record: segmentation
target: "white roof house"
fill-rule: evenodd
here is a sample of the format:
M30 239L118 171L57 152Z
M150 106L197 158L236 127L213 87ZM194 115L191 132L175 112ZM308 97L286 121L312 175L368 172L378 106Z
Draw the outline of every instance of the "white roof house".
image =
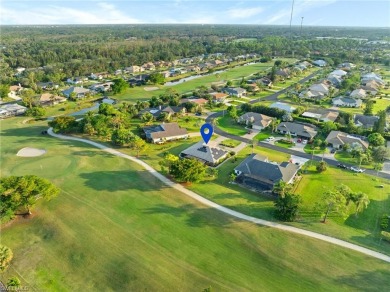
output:
M329 90L329 89L326 85L322 83L317 83L319 84L314 84L309 87L309 90L312 91L320 92L324 94L328 94Z
M332 71L329 75L334 75L342 77L343 76L348 75L346 74L348 73L343 70L340 69Z
M320 67L323 67L327 65L326 61L322 60L317 60L313 61L313 64Z
M350 97L355 98L364 99L366 96L366 92L365 90L360 88L361 89L356 89L351 92Z

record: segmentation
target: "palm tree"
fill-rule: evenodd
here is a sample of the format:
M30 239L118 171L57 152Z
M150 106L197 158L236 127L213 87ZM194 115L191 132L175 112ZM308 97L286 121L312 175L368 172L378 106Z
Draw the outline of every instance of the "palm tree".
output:
M357 216L358 213L363 211L363 210L367 208L367 207L370 202L369 198L368 198L367 194L360 192L359 191L356 195L356 200L355 202L356 206L356 210L355 215Z

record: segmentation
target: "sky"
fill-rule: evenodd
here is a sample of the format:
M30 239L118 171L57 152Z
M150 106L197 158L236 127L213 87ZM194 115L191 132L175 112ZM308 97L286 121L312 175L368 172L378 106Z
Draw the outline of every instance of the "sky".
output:
M74 24L126 24L149 23L163 23L178 24L183 23L206 24L251 24L274 25L289 25L293 0L275 0L271 1L255 0L234 1L218 0L200 0L196 1L190 0L112 0L108 1L94 0L43 0L39 1L31 0L0 0L0 25L31 25L45 24L49 25ZM312 26L348 26L371 27L390 27L390 0L379 1L347 0L295 0L292 21L292 25L300 25L303 17L303 25Z

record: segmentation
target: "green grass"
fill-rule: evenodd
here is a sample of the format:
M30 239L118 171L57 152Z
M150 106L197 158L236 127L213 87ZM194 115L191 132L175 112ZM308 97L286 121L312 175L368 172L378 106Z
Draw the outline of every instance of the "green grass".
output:
M49 179L61 188L61 195L49 202L38 202L31 219L20 219L2 228L2 243L10 247L14 253L12 265L0 278L4 283L10 277L16 275L22 280L22 285L32 290L45 291L119 291L162 290L199 291L210 286L217 291L258 290L310 290L314 289L326 291L360 289L382 289L390 284L390 273L385 263L363 255L316 240L250 224L224 215L215 210L207 208L171 189L167 188L138 166L126 160L103 153L99 150L81 143L63 141L39 134L44 127L42 123L26 125L21 124L22 119L1 120L2 135L1 166L2 175L20 175L33 173ZM15 155L18 149L27 146L48 149L46 156L33 158L22 158ZM228 196L234 192L229 189Z
M226 139L219 143L220 145L225 146L230 148L234 148L238 146L241 142L240 142L236 140L230 139Z
M120 94L113 96L114 98L125 101L147 100L154 96L158 96L164 93L168 88L172 88L181 94L191 92L200 86L205 86L210 87L214 82L227 81L233 79L240 79L244 77L246 78L251 75L258 72L264 72L273 65L273 61L266 63L257 63L245 66L237 66L237 67L228 69L218 75L213 75L200 77L192 80L187 81L177 85L171 86L167 86L155 85L160 89L153 91L145 91L143 87L152 87L149 85L139 87L129 88L124 92ZM296 59L284 59L287 61L292 62L296 61Z
M271 133L268 131L263 130L257 134L254 138L254 139L259 141L263 141L273 135L273 133Z
M218 118L218 127L222 130L231 134L237 135L240 136L244 135L249 131L245 129L244 126L239 124L232 119L231 118L228 114L225 114L225 116Z
M313 149L311 144L307 144L303 149L305 153L312 154L318 154L316 155L321 154L329 152L328 151L326 147L314 147L314 149Z
M287 149L290 148L294 147L295 143L291 144L292 143L288 143L278 140L280 141L275 141L275 145L280 147L287 148Z
M349 152L345 151L338 151L335 153L335 157L339 162L357 165L359 164L357 158L352 157L352 156ZM369 163L371 164L362 163L361 165L366 168L373 169L373 164Z

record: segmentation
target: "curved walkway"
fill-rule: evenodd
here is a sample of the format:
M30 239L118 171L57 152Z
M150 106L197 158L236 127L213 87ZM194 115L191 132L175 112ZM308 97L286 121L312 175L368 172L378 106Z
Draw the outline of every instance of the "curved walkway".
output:
M55 134L50 127L48 134L54 137L66 140L69 140L81 142L89 144L113 155L121 157L132 161L140 165L163 183L181 192L199 202L205 205L216 209L224 213L235 217L244 220L257 224L273 228L306 236L324 241L362 253L390 263L390 256L344 241L339 239L294 227L260 219L246 215L222 206L203 197L185 188L181 185L173 182L158 172L146 163L132 156L125 154L101 144L85 139L56 134Z

